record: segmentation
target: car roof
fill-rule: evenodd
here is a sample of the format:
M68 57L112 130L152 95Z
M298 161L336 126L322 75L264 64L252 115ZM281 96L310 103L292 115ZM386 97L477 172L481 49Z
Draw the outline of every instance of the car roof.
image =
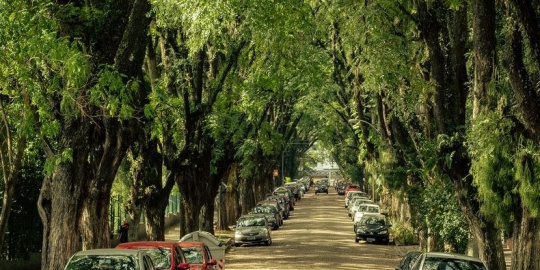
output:
M362 203L358 206L367 205L365 206L370 206L379 207L379 208L381 207L377 204L373 203Z
M183 242L179 242L179 245L182 247L199 247L207 245L203 242L191 241L185 241Z
M462 260L472 261L479 262L483 262L478 258L469 256L461 254L452 253L436 252L426 252L423 254L427 257L446 258L450 258Z
M245 215L241 215L240 218L251 217L256 217L260 218L260 217L264 218L267 217L263 214L243 214Z
M140 241L136 242L133 242L121 243L116 246L116 248L121 248L125 249L134 248L148 247L163 248L171 248L175 246L178 246L178 243L174 242L158 241Z
M385 218L386 220L386 216L384 214L374 213L365 213L362 217L362 218L367 217L373 216L376 217L381 218Z
M92 255L122 255L137 256L141 253L144 253L144 251L135 249L121 249L109 248L105 248L103 249L91 249L77 252L76 255L81 255L85 256Z

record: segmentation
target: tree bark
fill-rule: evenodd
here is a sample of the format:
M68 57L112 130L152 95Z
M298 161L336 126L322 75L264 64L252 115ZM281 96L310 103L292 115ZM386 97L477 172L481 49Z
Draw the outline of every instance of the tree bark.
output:
M514 213L513 238L514 239L512 249L512 262L511 269L516 270L536 269L540 269L540 253L539 249L540 235L540 218L532 216L529 210L524 207L518 207Z
M477 116L482 108L488 109L489 101L489 95L488 95L493 78L494 67L496 62L495 55L496 44L495 31L495 2L490 0L478 0L472 2L473 6L473 28L474 62L474 76L475 82L474 86L473 113L473 118Z

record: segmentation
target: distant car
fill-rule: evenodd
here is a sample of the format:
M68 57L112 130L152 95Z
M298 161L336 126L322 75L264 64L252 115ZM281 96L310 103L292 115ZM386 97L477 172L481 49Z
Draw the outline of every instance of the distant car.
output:
M128 269L133 270L154 270L155 268L151 258L144 250L114 249L110 248L108 249L94 249L77 252L73 255L65 266L64 270L98 269L103 270Z
M475 257L466 256L464 255L451 253L433 252L427 252L420 254L418 258L410 270L437 270L456 269L479 270L487 270L486 265L479 259Z
M323 184L321 184L315 187L315 194L321 193L325 193L328 194L328 186Z
M345 196L344 200L345 208L348 208L348 204L349 205L352 198L355 197L363 197L367 199L367 197L365 193L361 191L351 191Z
M265 200L272 201L276 201L278 202L281 209L283 215L283 219L288 219L290 215L289 203L285 196L281 195L272 195L266 197Z
M422 252L418 251L409 251L401 260L399 264L395 268L395 270L410 270L418 258L421 253L422 255Z
M348 215L351 219L352 220L358 209L358 208L361 204L372 203L373 203L373 201L369 199L362 197L354 197L350 200L348 210Z
M356 229L355 234L356 234L355 241L357 244L360 240L364 240L368 242L380 242L388 244L389 242L389 230L391 225L385 215L379 214L365 213L356 225Z
M276 230L280 227L279 212L275 206L269 205L258 205L260 206L255 206L250 212L250 214L264 214L273 229Z
M289 200L289 210L292 211L294 210L295 201L295 197L293 193L290 189L283 187L277 187L273 192L274 195L283 195L288 196Z
M278 202L274 200L262 200L264 201L259 201L256 206L267 205L268 205L272 206L276 208L278 212L278 216L277 217L279 226L281 226L283 225L284 215L284 210Z
M344 192L346 193L343 195L347 195L349 193L347 192L354 191L361 191L361 187L359 185L353 184L351 185L350 185L346 188Z
M201 242L178 242L187 260L190 264L190 270L214 270L214 266L217 266L217 261L212 256L211 252L209 248L205 243Z
M268 222L264 214L248 214L246 215L242 215L237 221L235 228L234 246L238 247L243 244L260 244L271 245L272 243L270 224Z
M167 270L185 270L190 269L190 265L187 261L181 248L179 244L174 242L156 241L144 241L142 242L132 242L122 243L116 246L116 249L137 249L144 250L151 258L154 264L156 269Z

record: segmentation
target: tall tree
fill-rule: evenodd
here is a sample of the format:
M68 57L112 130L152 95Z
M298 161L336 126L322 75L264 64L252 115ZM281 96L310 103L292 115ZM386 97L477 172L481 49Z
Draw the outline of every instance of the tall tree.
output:
M78 250L109 246L109 219L108 208L111 187L116 171L132 140L132 127L137 124L137 115L141 115L140 104L146 94L143 84L139 84L149 21L147 15L151 5L146 1L111 1L95 3L49 2L29 3L28 10L35 20L27 22L33 26L24 29L44 29L39 36L23 35L28 39L26 44L38 47L28 59L36 59L25 63L32 79L24 82L34 85L30 100L39 118L40 133L48 160L48 174L44 181L39 200L40 215L44 226L42 254L42 269L58 269L63 267L71 255Z

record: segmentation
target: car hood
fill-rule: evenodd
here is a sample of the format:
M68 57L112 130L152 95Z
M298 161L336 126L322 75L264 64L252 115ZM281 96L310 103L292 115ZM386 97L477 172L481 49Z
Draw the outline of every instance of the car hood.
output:
M255 226L251 227L244 227L236 228L236 231L239 231L243 234L250 234L255 233L257 234L264 230L266 228L263 226Z
M358 227L360 231L361 230L371 232L377 232L379 231L388 230L388 226L384 225L361 225Z

